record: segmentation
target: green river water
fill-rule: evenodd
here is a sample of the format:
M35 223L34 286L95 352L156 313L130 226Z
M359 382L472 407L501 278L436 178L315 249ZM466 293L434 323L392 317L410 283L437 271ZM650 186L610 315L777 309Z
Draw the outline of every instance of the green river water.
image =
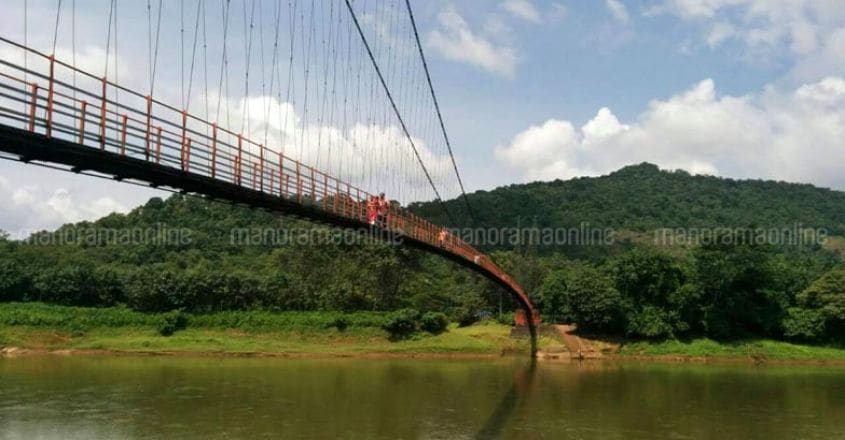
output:
M211 438L392 438L644 439L671 438L754 439L845 438L845 369L814 367L727 366L623 362L539 363L532 365L523 359L478 360L266 359L157 357L75 357L43 356L0 360L0 439Z

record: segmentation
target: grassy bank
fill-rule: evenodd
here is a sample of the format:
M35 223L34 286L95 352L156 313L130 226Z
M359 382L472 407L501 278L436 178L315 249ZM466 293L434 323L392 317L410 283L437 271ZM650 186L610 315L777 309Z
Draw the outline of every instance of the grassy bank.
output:
M160 330L168 314L141 313L123 308L82 308L30 303L0 303L0 347L14 347L36 350L105 350L135 352L240 353L323 354L327 355L392 354L492 354L528 352L528 341L509 338L511 327L493 322L487 322L460 328L452 323L446 332L436 335L421 331L401 340L392 340L382 326L388 319L388 313L380 312L261 312L249 311L225 312L197 315L185 314L186 327L169 336L162 336ZM786 360L830 360L845 361L845 347L814 346L769 340L719 342L708 339L653 341L605 341L600 338L587 339L587 344L608 349L605 353L625 357L732 358ZM561 348L561 341L543 336L539 342L540 349Z
M686 341L672 340L654 342L650 341L639 341L622 344L618 353L623 356L669 357L675 356L693 358L748 358L760 360L845 360L845 347L837 347L796 344L787 342L763 339L746 341L720 342L705 338Z
M342 313L328 312L226 312L198 315L186 315L187 327L169 336L163 336L158 332L166 314L145 314L121 308L83 308L36 304L9 303L0 305L0 345L41 350L97 350L230 353L306 353L329 354L382 353L456 353L497 354L505 352L528 352L527 340L516 340L509 337L510 327L495 323L486 323L460 328L452 324L446 332L436 335L421 331L399 341L392 341L381 326L387 318L387 313L371 312ZM543 338L542 345L553 342Z

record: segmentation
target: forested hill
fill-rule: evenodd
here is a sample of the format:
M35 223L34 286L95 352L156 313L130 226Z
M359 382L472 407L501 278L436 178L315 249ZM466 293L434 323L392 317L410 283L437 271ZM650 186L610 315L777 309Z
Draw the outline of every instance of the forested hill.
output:
M748 227L790 227L798 223L806 227L826 228L831 235L845 235L845 192L815 187L811 185L759 180L736 180L710 176L692 175L684 171L664 171L649 162L626 167L604 176L509 185L489 191L479 191L467 195L479 227L513 227L518 224L525 226L560 227L576 226L584 222L597 226L638 231L646 231L667 227ZM415 211L438 222L448 223L440 206L430 202L411 205ZM456 199L445 202L459 227L471 225L463 200Z
M452 320L464 324L514 306L497 286L434 255L353 234L335 235L338 230L251 209L176 194L165 200L154 198L127 214L112 214L96 221L63 226L58 231L38 233L24 241L8 240L0 230L0 302L41 302L77 306L124 306L143 312L185 311L195 314L233 310L296 311L397 311L398 316L418 316L420 312L446 312ZM698 335L725 339L757 336L822 342L845 341L845 270L840 247L780 246L742 240L706 241L691 247L656 246L643 240L625 239L583 246L516 247L485 250L532 295L547 321L573 322L585 330L652 338ZM487 225L513 227L521 216L523 226L539 225L564 226L583 222L632 230L665 227L704 226L793 225L796 221L842 235L845 212L845 193L786 183L731 180L660 171L651 164L628 167L604 177L511 186L471 195L476 214Z

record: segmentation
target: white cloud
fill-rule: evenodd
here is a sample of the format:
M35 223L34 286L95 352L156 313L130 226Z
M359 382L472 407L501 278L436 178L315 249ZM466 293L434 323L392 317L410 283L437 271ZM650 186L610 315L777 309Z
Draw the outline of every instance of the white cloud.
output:
M426 44L446 58L474 65L490 72L506 76L512 76L518 59L513 49L507 45L498 45L486 38L473 32L464 18L451 6L438 14L439 28L430 32L426 39Z
M706 40L709 47L713 48L718 46L730 38L736 35L736 31L732 25L724 22L716 22L709 31Z
M841 0L666 0L663 4L650 12L672 14L684 20L700 24L704 30L703 39L709 47L713 48L730 41L738 42L746 48L746 56L754 62L771 60L774 56L783 55L793 57L794 66L792 77L795 82L818 80L827 75L845 75L845 65L842 61L845 50L845 9Z
M576 168L575 162L581 139L572 124L567 121L549 120L541 125L531 127L515 136L508 148L496 148L495 155L497 159L525 172L527 180L549 180L562 176L570 176L582 174L590 174L590 172Z
M3 208L4 214L0 228L8 231L12 237L17 239L24 238L33 232L46 229L52 229L64 223L70 223L99 218L114 212L127 212L129 208L111 197L98 197L93 199L83 200L73 196L68 189L61 187L52 190L49 180L46 185L38 184L19 187L3 176L0 176L0 204Z
M609 12L613 18L617 21L621 23L627 23L630 19L626 6L618 0L606 0L606 6Z
M501 6L507 11L516 17L535 23L538 23L542 21L539 11L536 8L529 0L505 0Z
M533 126L515 136L509 145L497 149L496 157L518 169L526 180L564 178L609 172L627 164L648 161L669 169L682 168L694 173L719 174L733 177L766 178L805 182L845 189L845 179L840 168L845 161L845 150L840 143L845 137L845 78L829 77L786 92L780 92L771 87L758 94L743 96L718 96L713 80L704 80L686 91L663 101L652 101L634 122L622 125L609 109L603 108L578 130L568 121L552 119L539 126Z
M611 138L630 129L630 126L621 124L613 113L608 108L604 107L598 111L596 116L582 127L583 139L583 143L586 147L591 144L603 142Z

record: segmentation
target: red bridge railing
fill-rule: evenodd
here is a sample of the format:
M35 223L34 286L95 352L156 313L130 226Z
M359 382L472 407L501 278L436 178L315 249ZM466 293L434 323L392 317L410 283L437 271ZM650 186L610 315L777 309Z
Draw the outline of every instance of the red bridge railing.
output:
M295 201L353 221L363 226L367 224L366 202L372 195L365 191L230 130L162 102L76 68L55 58L0 37L1 43L29 56L25 68L19 60L0 59L0 124L21 128L46 137L71 141L83 148L91 148L222 181L269 195ZM477 266L506 284L521 303L534 311L530 301L520 286L488 257L454 235L441 233L445 229L395 205L390 207L386 224L378 226L388 231L440 248Z

